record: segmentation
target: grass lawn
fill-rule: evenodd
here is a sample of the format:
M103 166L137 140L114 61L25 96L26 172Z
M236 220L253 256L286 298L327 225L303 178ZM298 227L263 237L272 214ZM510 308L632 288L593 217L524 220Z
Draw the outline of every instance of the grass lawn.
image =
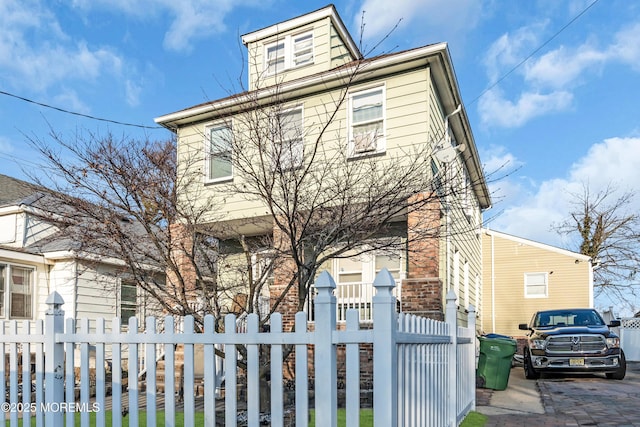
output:
M482 427L486 424L488 417L480 413L476 412L470 412L465 418L459 427Z
M373 426L373 409L360 409L360 427L369 427ZM338 426L346 426L346 409L338 409ZM315 427L315 412L312 408L310 411L310 418L309 427Z
M462 423L460 427L483 427L488 419L485 415L475 412L470 412ZM360 426L367 427L373 426L373 409L362 409L360 413ZM165 425L164 420L165 413L159 410L156 414L156 425L161 427ZM338 426L345 426L346 424L344 409L338 409ZM195 415L195 425L204 425L204 413L198 411ZM183 413L176 413L175 427L184 427L183 418ZM138 415L140 425L146 425L146 412L141 411ZM112 415L111 411L105 411L106 426L112 424ZM315 427L315 414L314 410L310 410L310 427ZM95 427L95 412L90 415L90 425ZM75 413L76 426L80 424L80 413ZM128 416L124 418L124 425L128 425ZM35 427L35 418L32 418L31 425ZM19 420L19 426L23 425L22 420ZM10 425L7 420L6 425Z
M156 426L164 426L165 424L164 420L165 414L162 410L156 413ZM200 412L195 412L195 421L194 425L204 425L204 413ZM183 418L183 413L178 413L177 411L175 418L175 427L184 427ZM141 411L138 413L139 423L140 426L146 425L146 412ZM105 425L112 425L112 411L105 411ZM96 413L90 413L90 425L95 426ZM75 425L80 425L81 413L75 413ZM128 425L129 418L127 415L123 420L123 425ZM32 417L30 425L35 426L35 417ZM20 418L18 425L23 426L23 420ZM5 425L9 425L9 421L7 421Z

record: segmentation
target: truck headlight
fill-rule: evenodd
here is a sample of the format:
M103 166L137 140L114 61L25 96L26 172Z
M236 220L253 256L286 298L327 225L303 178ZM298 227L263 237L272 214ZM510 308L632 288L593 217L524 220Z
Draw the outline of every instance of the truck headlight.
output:
M533 349L540 350L544 350L546 347L546 340L532 340L531 343L531 348Z
M606 343L609 348L619 348L620 346L620 342L619 338L615 337L617 338L608 338L606 339Z

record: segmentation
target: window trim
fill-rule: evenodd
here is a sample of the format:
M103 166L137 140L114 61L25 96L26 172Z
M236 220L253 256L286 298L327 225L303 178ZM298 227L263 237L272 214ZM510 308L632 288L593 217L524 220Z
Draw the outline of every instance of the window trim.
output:
M315 41L313 29L308 30L278 38L272 42L264 44L263 57L264 57L263 64L264 62L263 70L266 76L274 76L281 72L291 69L295 69L314 64L315 60ZM297 53L295 49L296 41L309 36L311 37L310 55L310 59L296 66ZM275 68L274 71L269 71L269 66L270 64L268 52L270 48L276 47L281 44L283 45L282 52L283 64L282 69ZM276 56L276 64L277 60L278 56Z
M228 163L230 164L231 170L231 174L215 178L211 178L211 161L214 155L220 157L220 155L226 152L221 150L215 152L212 150L211 133L212 131L220 129L227 129L232 135L233 129L232 125L230 123L222 122L217 122L215 123L207 124L204 129L205 137L204 142L205 146L204 173L204 183L211 183L226 182L232 180L234 176L234 172L233 161L229 159ZM230 156L233 156L233 148L232 146L227 148Z
M272 150L271 157L272 168L274 171L279 169L283 171L293 170L302 167L304 160L305 131L304 126L304 110L303 105L297 105L288 108L284 108L276 112L272 119L273 121L271 126L274 126L276 122L280 126L279 122L282 115L296 111L300 111L300 133L299 138L285 140L281 137L285 135L275 135L280 140L273 140L271 150ZM276 143L280 143L281 147L284 143L293 148L293 141L299 139L300 152L294 163L293 154L298 154L291 151L290 165L282 165L282 147L279 152L276 149Z
M386 84L354 90L348 94L347 103L347 128L348 142L347 146L348 154L348 158L355 158L385 153L386 151L386 129L387 125L386 108ZM356 96L380 91L381 101L381 118L379 119L382 123L382 128L381 135L377 135L375 141L376 147L370 150L356 151L355 143L353 133L354 127L358 125L377 122L378 120L366 120L355 124L353 116L353 101Z
M543 298L549 298L549 272L525 272L523 277L524 281L524 298L538 299ZM532 294L528 291L530 286L542 286L540 285L528 285L528 278L532 276L540 276L544 277L544 294Z
M134 313L132 317L138 317L138 296L139 298L138 290L138 286L134 283L118 278L118 298L117 311L116 315L121 321L122 326L127 326L129 319L125 320L122 316L122 312L123 308L128 309L133 308ZM135 302L128 301L125 303L122 290L123 286L131 287L135 289Z
M34 311L37 269L33 266L18 264L7 262L2 262L0 266L3 267L2 276L3 284L2 297L2 307L0 313L0 319L17 320L27 320L34 319ZM12 278L13 272L12 273L13 268L18 268L26 270L29 272L29 284L28 288L29 294L29 305L27 309L28 311L25 316L12 316L12 288L13 282Z

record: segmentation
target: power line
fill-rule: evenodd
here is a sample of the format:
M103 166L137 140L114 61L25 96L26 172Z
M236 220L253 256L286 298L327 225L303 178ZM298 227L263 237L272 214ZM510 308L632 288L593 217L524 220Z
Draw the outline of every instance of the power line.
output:
M552 36L534 50L531 53L492 84L481 92L478 96L468 103L468 105L473 104L499 84L552 41L596 4L600 0L595 0L590 4L561 28ZM163 127L157 126L149 126L102 118L90 115L72 111L40 102L4 91L0 90L0 94L18 99L30 103L64 113L86 118L125 126L136 127L146 129L160 129Z
M0 94L15 98L23 101L54 110L68 114L74 115L94 120L106 122L125 126L136 127L146 129L162 129L158 126L149 126L132 123L123 122L109 119L102 118L68 110L62 108L39 102L17 95L4 91L0 90Z
M577 20L600 0L595 0L573 18L542 44L539 46L520 62L512 68L505 74L499 78L499 79L484 90L467 105L475 103L480 98L490 91L530 59L552 41Z

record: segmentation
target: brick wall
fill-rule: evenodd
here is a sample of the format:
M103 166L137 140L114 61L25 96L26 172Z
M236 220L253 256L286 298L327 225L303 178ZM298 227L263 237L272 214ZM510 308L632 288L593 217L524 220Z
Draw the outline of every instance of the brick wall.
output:
M273 283L270 288L271 307L279 300L277 311L282 313L283 331L291 330L294 324L295 319L295 315L298 311L298 284L294 283L287 291L287 287L290 284L291 278L295 276L296 266L294 260L281 255L282 259L277 262L273 274ZM289 244L288 237L278 227L274 225L273 233L274 247L286 253L286 249Z
M410 205L425 203L417 209L410 211L407 218L408 250L407 254L408 260L407 279L402 281L401 304L402 311L440 320L444 320L444 296L443 283L439 276L441 213L441 206L438 198L431 194L423 193L413 196L409 201Z

